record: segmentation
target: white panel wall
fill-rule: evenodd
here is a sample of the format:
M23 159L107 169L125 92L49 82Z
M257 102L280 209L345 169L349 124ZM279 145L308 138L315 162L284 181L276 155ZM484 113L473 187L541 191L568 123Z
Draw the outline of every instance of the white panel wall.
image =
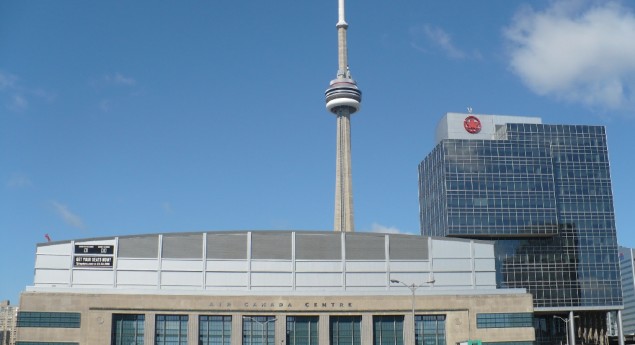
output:
M62 255L70 255L73 251L73 249L70 242L68 243L56 244L39 246L37 249L37 254L41 254Z
M117 271L117 285L129 285L152 286L156 286L158 282L158 272L154 271Z
M247 273L243 272L208 272L206 275L206 285L209 286L247 286Z
M430 261L390 261L389 267L391 272L398 272L403 271L407 272L418 271L430 271Z
M84 284L107 285L112 286L114 282L114 272L111 270L73 270L73 284Z
M162 270L165 271L169 270L170 271L203 271L203 262L200 260L175 260L163 259L162 262Z
M296 287L307 287L311 286L315 287L338 286L342 286L342 273L296 273Z
M432 254L433 260L444 258L470 258L472 254L471 253L470 243L469 242L454 240L442 240L434 239L432 246Z
M495 273L495 259L493 258L487 258L483 259L475 259L474 261L475 271L488 271L492 272L493 270Z
M346 261L346 272L386 272L386 261Z
M70 284L70 275L68 270L56 270L42 269L38 269L35 273L34 282L36 285L41 284L63 284L65 285Z
M182 286L196 286L201 287L203 278L202 272L165 272L165 271L161 273L161 285Z
M227 271L229 272L234 271L247 271L249 266L247 260L207 260L207 271Z
M413 284L419 285L421 284L428 285L426 282L433 280L436 280L436 275L427 272L407 273L397 273L391 272L390 279L398 280L408 284ZM402 286L404 285L391 283L391 286L396 287Z
M467 272L457 272L453 273L443 272L435 272L434 276L435 280L435 286L472 286L472 275Z
M363 260L353 261L331 260L290 260L178 259L118 258L115 251L113 267L72 267L73 246L72 242L50 245L40 245L36 254L35 286L71 285L79 288L96 287L109 288L182 289L197 290L278 291L310 291L317 290L330 291L387 289L391 290L403 288L389 283L389 279L397 279L409 284L423 284L432 279L436 280L435 287L453 289L495 288L495 268L493 242L433 238L430 242L430 260ZM116 245L115 238L97 241L85 240L75 243L96 245L105 244Z
M296 272L341 272L342 266L342 261L296 261Z
M494 274L477 272L475 275L475 281L477 286L485 286L489 288L492 288L496 286L496 281L495 276Z
M292 273L264 273L252 272L251 279L251 286L281 286L292 287Z
M435 259L434 262L434 268L433 266L434 271L455 271L453 272L462 271L471 271L472 261L470 258L465 259L449 258L443 258L439 259Z
M357 286L361 286L372 287L372 286L385 288L388 280L385 271L384 272L370 273L346 273L346 279L347 287Z
M492 260L495 256L494 250L494 246L490 244L486 244L475 242L477 243L473 243L474 257L477 258L492 258Z
M258 271L281 272L291 272L293 269L293 263L290 261L274 261L256 260L252 260L251 267L251 271Z
M38 269L44 268L57 269L68 269L72 263L70 255L37 255L36 257L35 268Z
M158 270L159 265L157 264L159 263L158 259L117 259L117 266L118 270Z

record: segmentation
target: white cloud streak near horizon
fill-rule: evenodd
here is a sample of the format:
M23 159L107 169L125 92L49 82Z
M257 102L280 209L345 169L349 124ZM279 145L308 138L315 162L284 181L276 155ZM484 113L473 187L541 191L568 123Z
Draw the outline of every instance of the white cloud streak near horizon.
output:
M377 223L373 223L371 226L370 232L377 233L399 234L403 234L405 232L402 232L397 228L393 226L385 226Z
M509 44L510 68L530 90L539 95L553 97L575 103L612 110L627 109L635 105L635 14L614 1L593 3L594 6L585 1L560 0L552 3L550 7L542 11L536 11L529 7L525 7L518 11L511 25L504 30L504 36Z
M60 216L65 223L73 227L80 229L85 229L85 226L81 218L70 210L67 206L60 203L56 201L51 201L51 204L58 216Z

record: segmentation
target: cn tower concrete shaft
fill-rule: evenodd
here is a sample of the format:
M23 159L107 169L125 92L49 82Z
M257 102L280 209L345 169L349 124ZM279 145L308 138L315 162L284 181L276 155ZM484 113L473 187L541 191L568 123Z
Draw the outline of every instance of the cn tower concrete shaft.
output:
M359 110L361 102L361 92L352 78L348 65L347 56L347 42L346 38L348 25L345 20L345 11L344 0L338 0L338 21L336 26L338 31L338 72L336 78L330 82L330 86L326 91L326 108L336 116L337 123L336 181L334 227L334 231L340 231L350 232L354 231L351 162L351 139L350 121L351 115Z
M351 232L354 231L353 201L352 188L351 160L350 121L350 111L346 108L342 107L337 114L337 135L336 180L335 203L334 230L339 231Z

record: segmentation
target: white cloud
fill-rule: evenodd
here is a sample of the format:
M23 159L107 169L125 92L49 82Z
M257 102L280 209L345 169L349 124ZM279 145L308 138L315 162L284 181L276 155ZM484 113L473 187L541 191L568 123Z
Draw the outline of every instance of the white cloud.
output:
M32 186L32 183L30 179L26 175L19 173L16 173L12 174L7 183L7 187L14 188L21 188L28 187Z
M4 72L0 71L0 93L6 94L5 106L9 109L14 111L18 111L26 109L28 107L28 103L25 97L22 88L18 84L18 77L9 73Z
M26 86L20 83L20 78L12 74L0 71L0 95L3 96L0 102L4 102L4 106L9 109L16 112L24 110L28 108L30 103L29 99L33 100L33 99L49 101L49 102L55 100L55 95L47 91Z
M167 214L171 214L173 213L173 209L171 203L167 201L165 201L162 203L162 207L165 213Z
M122 74L118 72L117 72L113 75L106 75L104 78L107 83L111 83L116 85L120 85L131 86L136 84L136 80L130 77L125 76Z
M103 112L107 112L110 110L111 106L111 101L107 99L102 99L99 104L99 109Z
M559 0L543 11L536 11L526 6L516 14L513 23L503 32L510 46L510 67L533 92L595 107L602 107L608 109L623 109L635 104L635 23L635 13L615 2L598 2L594 7L583 1L567 1Z
M9 104L9 108L13 110L18 111L26 109L28 106L28 102L24 96L20 94L13 94L11 98L11 103Z
M60 216L65 223L73 227L84 230L85 226L81 218L70 210L67 206L60 203L56 201L51 201L51 204L58 216Z
M0 71L0 91L9 89L13 89L16 87L17 77L13 75Z
M467 53L455 45L450 34L441 28L427 24L410 27L411 44L414 48L424 52L429 52L424 46L431 46L442 51L447 57L454 59L480 58L481 56L479 52Z
M397 228L393 226L385 226L377 223L373 223L371 226L371 230L369 231L376 233L382 233L401 234L405 232L402 232Z
M465 58L466 54L461 50L456 47L453 43L450 35L442 29L438 27L434 27L426 24L423 28L424 33L428 39L442 49L449 57L457 59L461 59Z

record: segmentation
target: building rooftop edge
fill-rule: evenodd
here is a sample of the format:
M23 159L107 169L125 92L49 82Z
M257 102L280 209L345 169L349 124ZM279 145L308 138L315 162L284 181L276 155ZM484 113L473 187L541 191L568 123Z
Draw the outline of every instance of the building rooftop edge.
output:
M211 290L202 291L166 290L140 289L91 289L36 287L32 286L27 286L25 291L21 294L62 294L66 293L81 294L119 295L123 294L187 296L206 296L210 297L229 296L246 296L250 297L265 296L280 296L282 295L291 297L298 296L327 296L331 297L336 296L391 296L412 295L411 290L399 287L393 287L389 290L328 291L328 290L313 291L309 290L296 291L284 290L267 291ZM416 290L416 295L430 296L497 295L529 294L524 288L502 289L446 289L442 287L432 287L432 288Z
M319 231L321 230L214 230L210 231L176 232L169 232L147 233L119 235L94 237L80 238L47 242L41 242L36 244L37 248L52 245L56 245L73 242L80 242L106 240L117 238L123 238L166 235L170 236L177 235L183 236L201 234L235 234L252 233L256 232L261 233L294 233L311 234L330 235L337 236L343 234L346 236L383 236L387 235L393 237L429 237L431 236L423 236L419 234L402 234L386 233L364 232L342 232L340 233L329 230ZM493 241L476 239L450 238L448 237L430 237L434 240L466 242L472 241L475 243L493 243Z

